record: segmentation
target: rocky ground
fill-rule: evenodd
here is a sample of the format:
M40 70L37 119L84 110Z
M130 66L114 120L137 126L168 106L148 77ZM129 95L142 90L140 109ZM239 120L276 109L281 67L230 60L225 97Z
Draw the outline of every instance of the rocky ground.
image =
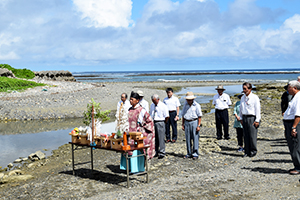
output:
M19 92L13 91L9 93L0 93L0 121L17 121L39 119L50 119L73 118L83 117L83 113L86 109L87 103L90 103L92 97L97 102L101 102L101 107L103 110L107 110L111 109L113 114L117 104L120 99L120 95L125 91L129 96L132 91L142 90L144 92L146 100L151 103L151 95L157 93L162 98L166 97L165 89L170 86L176 89L184 87L199 86L209 86L219 84L215 82L178 82L174 83L162 82L138 82L116 83L102 83L97 84L74 82L54 81L38 79L33 81L35 81L47 84L47 86L28 89L23 92ZM224 82L224 84L242 84L239 82Z
M173 144L167 143L166 148L167 156L163 159L152 158L150 166L150 183L145 183L145 176L135 176L131 178L131 186L128 190L124 171L119 170L120 154L112 151L94 150L94 171L90 171L90 149L80 149L75 152L75 163L83 163L76 166L76 176L72 176L72 169L70 145L66 144L54 151L52 156L35 162L24 163L20 170L13 174L11 169L11 177L22 176L27 176L26 181L9 182L0 184L0 199L97 199L101 198L106 199L212 199L216 198L221 199L299 199L299 176L289 175L288 170L293 167L283 132L282 118L280 114L280 98L282 91L282 85L265 85L258 87L257 93L261 99L262 109L262 120L258 136L258 155L252 158L243 158L242 153L238 153L235 129L233 127L233 115L230 116L230 140L215 140L214 114L205 114L202 119L203 125L200 132L200 156L198 160L182 159L186 152L184 132L179 129L179 140ZM237 98L231 98L235 102ZM178 128L182 127L179 122Z

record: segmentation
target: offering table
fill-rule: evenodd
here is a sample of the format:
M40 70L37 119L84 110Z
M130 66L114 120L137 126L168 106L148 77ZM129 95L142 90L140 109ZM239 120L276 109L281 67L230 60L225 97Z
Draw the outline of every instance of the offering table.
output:
M130 181L129 176L140 175L144 174L145 176L146 174L146 182L149 183L149 173L147 155L147 151L149 147L150 146L136 147L131 147L131 149L129 150L116 149L100 147L101 146L91 146L88 144L84 144L69 142L70 145L71 143L72 149L71 147L72 155L72 163L73 175L75 175L75 170L74 155L74 151L77 150L78 146L86 147L91 149L91 172L93 172L93 149L99 149L113 151L120 153L124 153L125 154L126 162L126 166L127 182L127 186L129 189L130 185ZM129 174L129 159L136 157L140 157L138 156L143 156L145 157L145 161L146 169L144 172L141 172L133 174ZM128 153L129 151L133 151L135 150L139 150L143 153L142 154L135 156L129 156ZM145 152L143 151L144 149L145 151Z

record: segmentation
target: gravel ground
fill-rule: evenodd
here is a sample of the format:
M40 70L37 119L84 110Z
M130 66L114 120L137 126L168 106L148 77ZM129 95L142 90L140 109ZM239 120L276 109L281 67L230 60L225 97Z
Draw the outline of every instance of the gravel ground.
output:
M282 118L280 114L280 101L277 96L282 92L275 90L270 91L263 88L258 94L261 99L263 120L259 129L258 140L258 155L252 158L243 158L241 153L237 153L237 143L235 130L233 126L233 115L230 116L230 140L215 140L214 114L206 114L202 117L203 125L200 131L200 155L198 160L182 159L186 152L183 130L179 130L179 138L175 144L166 143L166 150L167 156L163 159L152 158L150 166L150 183L145 183L145 176L135 176L131 178L131 186L128 190L124 171L119 170L120 154L110 151L94 150L94 170L91 174L89 161L90 157L90 149L83 149L75 152L75 163L84 163L76 166L76 176L72 175L70 144L63 145L57 150L53 151L53 155L44 160L31 163L24 163L21 169L25 174L33 175L34 179L18 182L9 183L0 185L0 199L131 199L260 199L299 199L299 176L289 175L288 170L293 167L283 132ZM179 122L178 128L182 127ZM232 113L232 109L228 112Z
M145 82L105 83L97 84L74 82L54 81L42 80L33 80L35 81L47 84L47 86L28 89L22 92L0 93L0 121L6 121L42 119L51 119L72 118L83 117L83 111L85 111L87 103L89 103L92 97L97 102L101 102L101 108L104 110L110 110L115 111L117 103L120 99L121 93L126 92L129 96L132 91L142 90L144 92L146 100L151 103L151 95L157 93L162 98L166 97L165 89L168 87L174 87L201 86L216 85L216 82L178 82L174 83L162 82ZM233 84L241 84L238 82L224 82L228 85Z

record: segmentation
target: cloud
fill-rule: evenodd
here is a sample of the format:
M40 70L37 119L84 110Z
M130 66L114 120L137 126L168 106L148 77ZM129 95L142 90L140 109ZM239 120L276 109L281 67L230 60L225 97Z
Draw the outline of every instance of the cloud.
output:
M284 28L289 28L293 30L293 33L300 32L300 16L299 14L295 14L294 16L288 19L284 22Z
M130 18L131 14L132 4L131 0L73 0L74 4L76 8L81 14L83 19L87 19L88 22L88 26L101 27L110 27L108 26L117 27L128 27L131 22Z
M186 0L181 3L168 0L149 0L145 6L140 19L136 20L133 27L130 18L131 14L132 2L128 0L84 0L65 1L55 0L51 1L31 0L22 1L14 0L5 0L5 4L0 4L2 12L0 16L0 63L10 59L19 60L20 66L25 63L39 65L72 65L87 66L120 65L134 63L160 62L169 60L173 63L179 62L185 63L181 60L199 59L222 63L224 59L229 60L258 60L275 61L279 59L299 62L300 38L300 17L299 13L284 20L278 28L263 28L264 24L278 23L278 19L284 11L261 7L257 6L254 0L236 0L230 4L227 11L221 12L217 3L211 0L202 1L192 0Z

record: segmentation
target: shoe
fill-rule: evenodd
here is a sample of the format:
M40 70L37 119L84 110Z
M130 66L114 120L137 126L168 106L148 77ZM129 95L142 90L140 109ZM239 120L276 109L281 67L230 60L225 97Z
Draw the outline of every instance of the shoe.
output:
M230 136L224 138L227 140L232 139L229 137Z
M177 140L172 140L172 143L175 143L176 141Z
M166 140L166 144L167 143L171 142L171 140Z
M257 156L256 155L256 153L252 153L248 156L251 157Z
M222 137L218 137L215 139L219 140L222 140Z
M187 155L185 155L184 158L185 159L189 158L189 156Z
M296 175L300 174L300 172L299 171L295 169L296 170L294 170L288 172L292 175Z
M243 147L238 147L240 148L236 151L239 152L244 152L244 151Z
M158 159L162 159L166 156L161 155L160 156L159 154Z
M158 157L158 156L157 152L154 156L154 157Z
M198 157L196 156L194 156L193 159L194 160L198 159Z

